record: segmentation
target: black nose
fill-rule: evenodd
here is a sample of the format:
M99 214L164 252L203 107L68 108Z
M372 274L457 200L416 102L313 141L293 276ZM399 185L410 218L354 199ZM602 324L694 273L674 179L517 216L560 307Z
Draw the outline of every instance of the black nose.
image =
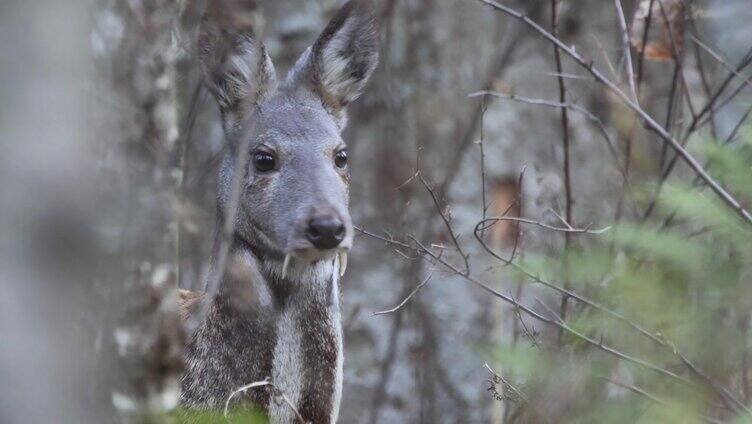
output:
M345 237L345 227L339 219L331 217L323 217L321 218L315 218L310 221L306 233L307 238L318 250L331 249L337 247Z

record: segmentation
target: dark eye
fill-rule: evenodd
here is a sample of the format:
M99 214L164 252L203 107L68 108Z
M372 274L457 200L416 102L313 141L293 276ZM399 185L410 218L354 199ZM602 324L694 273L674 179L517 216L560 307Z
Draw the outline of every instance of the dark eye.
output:
M346 149L342 149L337 152L334 157L334 162L336 166L340 168L344 168L347 164L347 151Z
M253 153L253 158L252 158L254 166L258 171L263 172L268 172L274 169L276 165L276 161L274 155L268 152L262 151L257 151Z

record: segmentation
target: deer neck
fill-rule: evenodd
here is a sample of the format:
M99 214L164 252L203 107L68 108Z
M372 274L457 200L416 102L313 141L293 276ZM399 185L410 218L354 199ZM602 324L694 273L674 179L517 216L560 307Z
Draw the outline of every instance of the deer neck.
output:
M244 242L237 239L233 246L227 273L219 294L219 301L227 302L247 296L250 290L256 310L263 310L275 317L265 322L275 339L269 345L271 352L265 356L271 358L270 374L259 379L270 377L272 382L290 401L307 421L319 423L335 422L338 414L342 384L343 350L338 281L339 271L338 258L325 259L314 263L292 260L283 274L283 261L260 253ZM295 413L286 403L270 400L268 404L268 413L274 423L291 423L297 421ZM245 275L236 275L238 269L246 269Z

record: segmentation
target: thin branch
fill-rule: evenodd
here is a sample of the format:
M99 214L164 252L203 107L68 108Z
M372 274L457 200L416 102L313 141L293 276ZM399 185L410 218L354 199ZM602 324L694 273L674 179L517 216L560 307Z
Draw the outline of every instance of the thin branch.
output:
M706 118L696 125L698 130L708 124L708 122L713 122L713 116L719 111L732 102L747 86L745 82L739 84L739 85L734 91L721 101L716 104L714 104L710 110L709 114Z
M573 228L563 217L552 208L549 207L548 209L552 214L558 218L560 222L568 228L571 229Z
M607 377L600 377L604 380L619 387L627 389L637 394L644 396L652 401L665 406L667 402L661 399L638 387L633 385L620 382Z
M567 222L572 222L572 208L573 204L570 165L570 140L568 110L565 106L560 108L563 157L562 169L565 193L565 213ZM562 255L564 280L564 286L568 288L569 282L569 274L568 257L571 250L571 235L568 231L564 231L564 250ZM552 31L553 37L558 37L558 10L559 0L551 0L551 11ZM566 89L563 77L558 77L559 96L559 100L562 104L566 102ZM560 74L563 70L561 56L558 46L554 45L554 55L556 70ZM567 297L561 297L560 311L561 317L565 317L567 312ZM557 338L557 343L561 341L564 332L560 331ZM627 52L629 48L627 44Z
M540 418L540 422L546 423L550 421L538 411L532 408L530 403L522 393L510 383L501 375L494 370L485 362L484 366L491 375L491 377L488 381L490 385L488 390L492 392L494 398L498 401L503 401L505 400L513 402L521 401L524 405L524 407L529 409L534 414ZM502 392L501 394L497 388L498 384L502 386ZM511 396L508 394L505 392L511 392ZM508 421L513 422L513 420Z
M518 319L518 320L522 327L522 329L526 336L530 341L532 345L539 349L540 349L540 345L538 344L537 337L537 333L533 327L532 331L528 328L520 312L518 307L513 308L514 312ZM515 302L519 303L519 292L516 299L512 296L511 296L515 301Z
M647 43L648 37L652 22L652 11L655 0L650 0L648 8L648 14L646 18L644 32L643 30L640 52L639 50L637 73L637 87L638 93L640 92L642 80L644 75L643 70L645 55L645 47Z
M254 382L241 387L232 392L226 400L224 408L224 417L227 418L229 410L230 401L237 395L245 393L248 389L263 387L268 387L271 389L273 397L278 397L282 399L293 412L300 423L307 424L307 423L298 410L288 397L277 387L271 382L269 378L266 378L265 380Z
M450 220L447 216L440 204L435 192L421 175L419 175L419 179L430 195L436 208L436 209L445 225L454 244L458 252L464 261L465 269L464 273L469 274L470 270L469 257L463 250L456 235L451 226Z
M566 323L565 320L548 306L547 304L536 297L535 299L536 303L537 303L545 309L551 316L553 320L563 325L567 324ZM602 344L602 336L599 343L600 344Z
M572 192L570 166L570 137L569 128L568 107L564 106L566 103L566 89L563 77L558 77L559 95L559 99L561 115L561 125L563 153L563 168L566 206L565 204L567 221L572 222ZM556 0L552 0L551 6L551 14L553 33L557 37L558 29L558 16L557 11L559 2ZM563 72L561 56L558 46L554 45L554 52L556 68L556 72L560 74ZM569 238L566 236L565 245L565 249L569 247Z
M744 85L752 85L752 78L746 76L741 74L739 70L734 69L732 65L717 53L692 34L690 37L694 43L696 43L698 46L712 57L734 76L742 80Z
M245 393L248 390L252 388L265 387L271 385L270 379L266 378L265 380L254 382L243 386L235 390L230 394L226 400L224 408L224 417L227 417L229 412L229 405L232 399L237 395Z
M523 183L525 172L527 168L527 165L523 165L518 178L517 191L517 196L516 203L518 207L517 214L520 217L523 213L524 206L523 197ZM515 230L515 238L511 254L510 255L510 262L514 260L519 244L522 232L522 227L517 223ZM511 208L514 204L513 202L502 215L506 215L506 214Z
M686 95L688 108L692 117L693 122L698 118L693 105L690 91L683 72L683 63L684 59L683 52L680 52L675 40L676 40L669 17L666 11L662 0L658 0L659 7L665 26L670 43L671 49L671 53L675 63L675 68L669 101L668 111L667 115L665 128L671 133L671 124L674 99L673 98L676 88L676 83L680 81L684 94ZM664 141L662 148L660 166L663 167L668 149L668 143ZM681 142L682 146L686 146L686 139ZM714 115L711 114L711 120Z
M668 402L652 394L641 388L634 385L625 383L606 377L600 377L601 379L610 383L616 386L624 388L632 392L640 395L654 402L664 406L669 404ZM722 422L702 414L702 418L709 423L718 424L722 423Z
M478 228L482 231L489 228L499 221L509 221L535 225L550 230L558 232L574 234L586 234L597 235L602 234L608 231L611 227L606 227L599 229L590 229L589 227L581 228L574 228L570 226L564 227L558 227L547 224L540 221L525 218L509 216L497 217L489 218L479 221L477 228ZM488 223L491 225L484 225Z
M665 124L665 128L669 129L671 128L675 111L674 107L676 102L676 92L682 70L681 62L675 61L671 87L668 97L668 103ZM668 152L668 143L664 142L661 149L660 162L660 168L664 167Z
M399 190L410 183L411 182L416 178L418 177L420 171L416 171L416 172L402 183L395 187L395 190Z
M738 132L746 122L752 112L752 103L745 112L739 121L732 130L726 138L723 144L729 144L735 139Z
M738 414L745 414L748 419L752 412L749 408L736 398L723 386L697 367L679 352L675 352L676 354L687 368L697 377L713 388L714 391L719 394L722 401L730 408Z
M481 185L481 215L484 220L486 218L489 205L488 206L486 195L486 183L485 160L484 141L485 137L484 122L487 109L486 98L482 96L481 103L481 112L479 125L480 139L479 137L480 163Z
M402 308L419 290L429 282L432 277L433 273L432 271L428 276L413 289L398 305L390 309L382 311L379 311L372 313L372 316L383 315L393 313Z
M492 380L488 381L492 384L500 384L500 383L504 385L504 389L508 389L513 392L514 396L521 400L526 404L529 404L528 400L524 396L521 392L517 389L493 369L486 363L484 363L484 366L492 376Z
M695 67L700 77L700 80L705 98L710 99L712 91L710 84L700 47L696 43L692 43L694 47ZM694 17L693 17L691 12L688 17L688 21L690 26L690 30L695 33L698 33ZM715 122L715 119L710 122Z
M585 76L574 74L567 73L561 72L563 73L553 72L545 72L544 75L555 77L561 77L567 79L580 80L584 80L588 81L592 80L592 77Z
M752 62L752 46L743 57L739 64L732 70L722 82L719 87L692 121L684 137L685 140L692 134L694 130L702 126L699 121L703 118L710 112L712 113L718 110L720 107L716 107L718 100L728 86L734 79L737 73L741 72L745 68ZM721 107L727 103L732 98L747 85L743 82L738 89L728 98L723 102L721 102Z
M635 79L634 70L632 59L631 50L628 31L625 17L621 2L620 0L614 0L615 5L617 12L618 23L619 23L622 36L623 45L626 61L627 77L633 99L636 104L639 103Z

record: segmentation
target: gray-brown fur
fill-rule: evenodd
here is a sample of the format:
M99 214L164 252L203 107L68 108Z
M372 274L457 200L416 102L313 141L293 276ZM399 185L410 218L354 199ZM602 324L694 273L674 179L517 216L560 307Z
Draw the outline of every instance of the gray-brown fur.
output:
M315 423L336 422L341 394L343 354L338 282L342 256L352 245L353 231L348 209L349 173L340 156L346 146L340 135L345 123L345 107L358 97L377 64L377 32L370 1L354 0L344 5L311 48L305 52L278 88L274 68L263 45L244 21L237 23L212 1L200 29L199 46L205 81L219 105L229 149L219 171L218 216L225 217L235 177L237 143L248 143L251 160L243 179L228 264L215 299L211 300L205 320L198 326L186 351L187 371L183 379L182 404L193 408L222 408L230 393L242 386L269 378L291 401L305 420ZM292 423L296 416L288 405L273 401L268 388L252 389L233 399L233 404L264 408L273 423ZM265 155L272 158L273 167L265 169L254 159ZM185 294L183 308L189 313L197 296Z

